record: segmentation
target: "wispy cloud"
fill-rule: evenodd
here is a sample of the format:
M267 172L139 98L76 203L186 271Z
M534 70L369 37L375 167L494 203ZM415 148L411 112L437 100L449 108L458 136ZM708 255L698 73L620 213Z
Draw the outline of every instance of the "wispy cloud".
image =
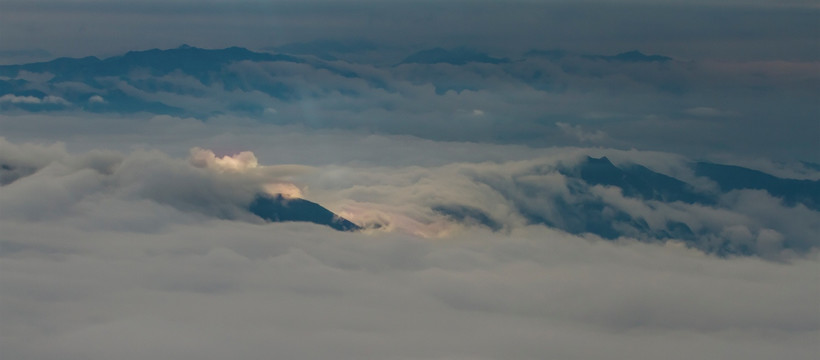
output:
M47 95L43 97L29 96L17 96L13 94L7 94L0 97L0 103L22 104L33 105L47 104L58 105L70 105L70 103L64 99L58 96Z

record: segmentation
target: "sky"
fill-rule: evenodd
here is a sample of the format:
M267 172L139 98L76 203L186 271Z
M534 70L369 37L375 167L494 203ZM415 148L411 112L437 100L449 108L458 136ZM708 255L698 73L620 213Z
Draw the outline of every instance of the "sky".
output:
M250 1L4 1L0 5L0 350L3 359L225 359L545 359L816 359L820 354L820 204L811 201L820 185L820 105L820 8L813 1L623 1ZM317 203L366 229L348 233L309 223L268 223L248 211L248 205L259 193L284 191ZM626 186L592 182L584 173L591 160L604 158L627 175L641 174L655 193L637 197ZM745 173L730 180L741 183L756 176L770 180L769 188L726 188L697 169L703 163L733 165ZM6 65L48 61L62 57L103 59L90 65ZM665 198L668 187L707 198L693 202Z
M22 1L8 0L3 2L2 25L2 51L43 49L57 56L115 55L129 50L174 47L182 43L205 47L238 46L260 48L319 38L366 38L403 47L456 46L474 46L494 51L524 51L545 46L581 51L614 52L638 48L648 52L657 52L684 59L816 61L820 55L816 42L818 9L813 1L735 0L713 1L626 1L622 0L596 1L377 1L195 1L182 0L146 2L126 1Z

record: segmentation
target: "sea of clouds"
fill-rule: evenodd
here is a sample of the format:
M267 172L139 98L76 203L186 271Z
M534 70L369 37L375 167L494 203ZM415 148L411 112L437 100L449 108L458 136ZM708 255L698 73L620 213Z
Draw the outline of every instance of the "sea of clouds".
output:
M548 354L557 358L815 358L820 320L817 310L819 260L816 244L820 214L800 206L789 206L761 191L743 190L726 194L717 207L655 203L623 197L616 189L596 186L591 194L650 222L673 218L712 228L715 238L754 244L756 256L719 257L673 240L648 243L626 236L611 242L592 235L572 235L544 225L531 224L516 210L525 203L548 214L555 200L571 198L557 166L576 164L587 156L606 156L616 163L636 162L698 184L681 155L596 148L530 148L522 146L433 141L417 138L247 123L243 130L241 118L206 124L192 119L157 116L138 126L119 128L117 135L103 131L66 134L67 142L43 141L44 132L26 133L16 126L18 140L0 140L0 159L4 165L0 195L0 309L4 358L87 359L159 357L217 359L242 354L242 358L536 359ZM297 223L265 223L245 210L254 195L272 184L293 186L304 196L360 224L382 226L347 234L317 225ZM499 223L495 230L477 221L458 221L432 209L443 204L478 208ZM73 122L70 116L20 115L3 117L4 124ZM780 246L785 237L804 238L811 250L797 253ZM769 163L766 169L812 178L816 173ZM86 123L127 120L89 115ZM153 136L152 125L167 130Z
M683 5L677 0L660 5L606 1L592 7L561 2L470 5L452 1L435 8L422 1L378 7L366 1L353 5L235 2L189 3L8 2L0 24L6 42L0 62L95 54L103 58L135 49L172 48L184 42L213 49L236 45L274 53L283 44L325 37L373 38L380 48L337 52L339 59L300 53L297 60L185 64L177 69L150 68L138 63L122 73L3 71L0 110L0 355L4 359L228 359L816 359L820 351L820 212L755 189L721 191L717 184L692 172L694 161L739 165L787 179L819 180L816 97L820 82L813 27L817 10L799 1ZM697 192L716 196L710 205L629 197L616 187L582 183L570 173L587 159L605 157L618 167L636 164L689 183ZM265 191L311 200L366 228L356 233L307 223L267 223L247 210L249 202ZM568 232L564 210L600 203L602 218L615 222L622 213L645 224L644 231L619 223L619 237L608 239L583 231ZM399 63L430 44L453 50L463 46L486 50L502 63ZM619 62L602 59L633 48L670 56L668 61ZM694 239L645 236L672 223L685 224L699 235ZM570 55L558 59L527 52L563 48ZM718 253L720 247L747 251Z

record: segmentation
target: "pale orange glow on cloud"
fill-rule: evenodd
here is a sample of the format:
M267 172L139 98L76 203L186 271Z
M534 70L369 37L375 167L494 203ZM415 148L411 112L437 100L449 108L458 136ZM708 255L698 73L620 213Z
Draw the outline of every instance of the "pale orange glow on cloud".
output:
M428 221L421 221L403 213L398 209L391 209L383 205L377 204L369 204L357 203L359 204L346 206L343 210L339 212L340 216L362 226L373 230L389 232L399 232L429 239L440 238L446 237L450 235L460 227L456 224L448 221L442 218L433 218Z
M275 181L266 182L262 187L263 191L269 194L274 195L280 194L284 197L289 198L303 198L303 192L298 186L290 182L282 180L281 173L287 173L304 171L303 167L297 167L285 165L279 166L260 166L254 153L250 151L243 151L233 155L226 155L219 157L211 150L195 147L190 150L189 162L194 166L211 169L221 172L246 174L269 179L273 177L278 179ZM281 175L274 175L279 172Z
M200 167L205 167L222 171L243 172L249 169L258 168L258 160L252 151L244 151L234 155L226 155L218 158L213 151L196 147L190 150L190 162L194 165Z
M280 194L286 198L302 198L303 196L301 189L295 185L291 183L284 183L279 182L275 183L271 183L264 185L263 189L269 194L274 195Z

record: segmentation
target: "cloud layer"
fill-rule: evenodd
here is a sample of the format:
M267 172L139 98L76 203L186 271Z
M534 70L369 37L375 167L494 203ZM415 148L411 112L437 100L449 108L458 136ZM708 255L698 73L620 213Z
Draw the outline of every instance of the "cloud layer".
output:
M296 125L317 129L339 129L421 137L434 140L524 144L538 147L562 145L599 146L673 152L699 158L721 154L741 154L779 160L819 161L814 142L818 127L815 101L820 67L816 61L721 62L709 60L690 62L634 52L611 56L554 50L508 53L504 60L466 49L422 51L407 58L421 57L423 61L380 63L371 49L356 62L306 54L273 54L237 48L206 50L183 46L175 49L142 51L104 59L88 58L0 68L0 106L12 115L31 112L94 113L140 117L161 114L210 121L221 116L248 118L263 124ZM354 46L331 42L320 46L343 58L348 55L335 47ZM3 124L4 133L14 133L13 124Z
M1 339L4 355L14 358L63 359L147 358L218 359L239 354L250 359L278 356L290 358L492 359L581 358L664 358L811 359L816 356L820 322L816 308L819 260L816 251L774 262L753 257L717 258L674 242L646 244L625 237L614 243L591 236L575 236L543 226L522 224L508 209L512 200L498 197L475 178L495 178L497 188L511 179L534 184L531 169L569 161L591 150L556 151L556 158L502 163L457 163L439 167L369 168L333 166L314 169L306 183L311 195L338 209L382 209L385 216L404 215L408 226L451 230L430 240L395 230L346 234L310 224L266 224L242 217L236 203L262 182L259 174L202 168L155 151L70 153L58 146L17 145L2 141L3 162L38 170L0 187L1 225L0 250L0 313L4 319ZM773 214L788 222L782 229L800 230L800 222L816 223L817 214L773 204L762 193L735 193L736 208L703 212L701 221L719 223L722 215L750 226ZM501 232L424 212L426 204L463 203L486 210L509 228ZM781 235L769 230L750 230L741 226L726 229L726 236L766 238L776 248ZM542 191L565 192L559 174L538 175ZM669 163L669 155L646 153L628 157ZM603 187L594 191L622 202L629 202ZM663 207L650 213L657 218L667 211Z
M125 201L151 201L182 211L224 219L259 221L246 208L258 192L313 199L357 224L380 231L397 231L429 238L442 238L475 226L506 232L531 224L539 224L578 234L589 233L613 240L622 237L652 242L680 242L703 251L723 255L754 255L777 260L813 251L820 245L816 236L820 219L814 200L801 198L817 195L817 180L801 180L807 187L806 193L778 193L777 188L727 187L698 171L689 160L672 154L596 149L556 149L532 159L495 162L452 162L437 166L353 165L261 165L253 152L243 151L218 157L212 151L194 147L187 160L175 159L159 152L142 150L127 154L97 150L75 156L60 148L2 143L7 153L1 159L7 217L30 220L60 218L85 201L101 196ZM647 164L659 172L652 171L634 164ZM620 168L603 156L611 157Z
M0 114L3 130L17 141L1 140L0 253L0 314L4 320L1 341L4 354L12 358L83 359L166 357L209 359L241 354L247 358L268 358L274 353L289 358L532 359L550 356L569 358L772 358L812 359L816 356L820 322L816 311L819 213L756 189L721 193L718 204L703 205L634 199L612 186L584 186L568 172L587 158L605 156L618 166L639 162L655 171L682 179L704 192L715 191L715 184L692 173L688 158L676 154L594 148L532 148L526 146L434 141L413 137L364 134L358 132L263 124L251 119L223 116L208 121L168 116L108 116L67 114ZM694 244L674 237L650 243L626 226L623 237L612 241L588 234L573 235L530 220L534 214L553 222L565 220L558 204L583 204L591 199L606 205L612 215L623 212L658 230L673 220L708 233ZM351 234L312 224L265 224L244 207L270 184L292 184L306 197L362 225L379 228ZM785 177L820 179L816 170L798 163L773 163L757 159L744 164ZM754 250L754 256L721 258L704 252L712 244L742 245ZM57 138L67 143L49 146ZM802 244L799 250L783 244Z

